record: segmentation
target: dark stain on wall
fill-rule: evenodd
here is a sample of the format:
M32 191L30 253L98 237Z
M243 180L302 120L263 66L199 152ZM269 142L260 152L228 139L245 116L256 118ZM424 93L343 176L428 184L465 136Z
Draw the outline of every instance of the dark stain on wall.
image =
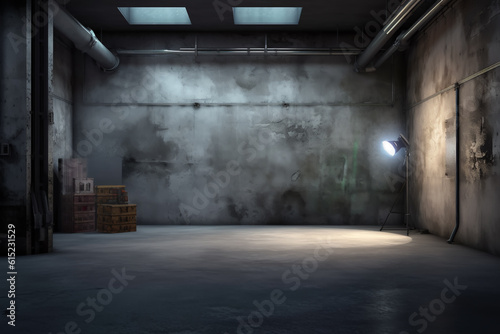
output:
M254 66L250 67L242 67L239 69L239 73L237 73L235 80L238 86L242 88L247 90L251 90L255 88L259 84L265 83L269 75L270 74L264 71L260 71Z
M305 216L305 211L306 203L302 196L300 192L293 190L286 190L281 196L278 201L277 210L279 214L280 220L283 224L302 224Z
M133 159L123 160L123 177L125 180L134 176L143 176L149 179L159 180L156 184L159 187L169 187L170 183L170 176L172 172L171 164L164 162L138 162Z
M136 122L134 126L124 130L120 137L124 138L122 146L125 150L124 159L161 161L170 162L174 161L177 157L179 153L179 148L178 144L172 141L164 141L160 133L169 129L161 129L156 125L151 123L146 117ZM153 132L157 136L150 136Z
M285 132L287 139L288 142L307 142L309 138L308 137L308 133L306 128L301 125L295 124L294 124L287 127Z
M471 146L470 150L471 162L471 166L472 170L476 170L478 172L481 179L486 177L490 175L490 170L494 163L493 142L492 129L483 118L481 121L479 136L476 137L476 143Z
M236 204L233 199L230 196L227 200L227 209L231 217L236 218L241 224L242 219L246 217L248 217L248 209L242 205Z

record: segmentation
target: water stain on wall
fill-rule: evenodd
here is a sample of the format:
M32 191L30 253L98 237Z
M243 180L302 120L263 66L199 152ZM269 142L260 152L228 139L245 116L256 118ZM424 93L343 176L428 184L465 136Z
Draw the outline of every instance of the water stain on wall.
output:
M171 164L164 162L138 162L132 159L123 161L123 176L124 180L132 178L143 177L149 180L154 180L153 184L155 184L159 187L163 187L168 188L170 184L170 176L172 173L172 168Z
M280 219L283 224L298 224L302 223L305 216L305 211L306 203L302 196L300 192L291 189L284 192L279 199L277 205L277 211L279 214Z
M162 161L169 162L174 162L179 153L179 145L173 141L164 141L160 134L165 129L160 129L158 125L151 123L148 118L143 118L130 127L126 130L122 131L121 136L123 141L122 146L125 150L124 155L124 159ZM155 136L151 136L152 133L157 135Z
M237 85L246 90L251 90L256 87L259 83L263 83L266 81L261 77L267 73L261 70L260 71L254 66L252 67L242 67L236 75L235 82L236 80Z
M287 141L306 142L308 141L308 134L307 129L303 126L298 124L294 124L289 126L288 126L285 133L287 138Z
M248 217L248 210L245 206L240 203L235 203L233 199L231 197L227 199L227 209L231 217L236 218L238 222L241 222L246 217Z
M481 120L480 126L475 128L474 139L469 148L469 165L472 172L468 174L472 180L476 180L479 178L484 178L490 175L491 167L494 163L493 146L493 140L491 127L486 123L484 117Z

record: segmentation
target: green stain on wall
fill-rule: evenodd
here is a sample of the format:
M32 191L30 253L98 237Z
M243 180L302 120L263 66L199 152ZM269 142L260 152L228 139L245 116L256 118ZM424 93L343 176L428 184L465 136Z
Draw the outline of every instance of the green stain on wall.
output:
M344 194L346 192L347 174L347 161L348 161L346 156L344 154L343 159L344 159L343 170L343 174L341 182L341 189Z
M357 164L358 146L358 142L356 141L354 142L353 151L353 156L352 161L353 165L352 174L350 180L350 189L354 189L356 185L357 169Z

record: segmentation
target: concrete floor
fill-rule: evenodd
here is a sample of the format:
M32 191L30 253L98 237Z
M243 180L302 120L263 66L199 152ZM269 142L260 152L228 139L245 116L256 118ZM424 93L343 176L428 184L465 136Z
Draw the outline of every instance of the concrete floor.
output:
M261 226L138 226L138 232L119 234L57 234L54 239L55 251L51 254L17 258L16 313L16 328L8 326L3 318L0 333L86 333L90 334L167 333L185 334L206 333L214 334L253 333L368 333L498 333L500 304L500 258L458 245L450 245L443 239L413 231L408 238L403 231L379 232L376 227L327 226L309 227ZM0 294L3 306L7 303L6 292Z

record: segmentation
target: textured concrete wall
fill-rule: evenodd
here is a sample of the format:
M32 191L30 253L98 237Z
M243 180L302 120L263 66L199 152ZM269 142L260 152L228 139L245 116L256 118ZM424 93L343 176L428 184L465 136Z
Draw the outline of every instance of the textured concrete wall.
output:
M61 158L67 159L72 157L73 119L73 54L71 48L61 40L55 38L54 45L54 57L53 74L54 78L53 91L53 110L54 114L53 137L53 158L54 172L57 173L58 165L58 159Z
M29 238L27 231L27 193L29 157L29 118L27 110L27 86L29 82L27 74L27 53L28 45L24 34L25 30L23 18L26 14L26 7L23 2L13 1L1 1L0 6L0 143L7 143L10 148L10 154L6 156L0 156L0 250L2 255L7 253L7 230L9 224L16 224L16 247L18 255L26 252L27 237Z
M388 159L381 150L380 140L396 138L403 126L402 91L401 71L392 71L391 63L375 74L356 74L344 57L204 57L177 56L161 57L147 56L121 57L121 65L117 73L102 73L86 56L78 55L76 59L76 90L74 148L79 156L87 157L92 168L92 175L101 185L107 181L100 176L110 172L109 158L119 162L111 172L117 175L123 173L122 181L128 188L130 201L138 204L138 224L375 224L383 220L396 195L384 176L388 171L397 169L399 161ZM195 35L156 35L150 34L104 34L103 42L112 48L146 49L193 47ZM199 41L199 46L263 46L263 35L218 35L204 34ZM268 45L277 47L332 46L332 40L324 36L270 35ZM402 69L402 62L398 59L393 67Z
M73 131L73 54L71 44L60 37L55 36L53 46L53 90L52 99L53 103L54 123L52 126L52 154L54 182L54 222L56 231L60 229L61 220L61 206L56 203L61 203L62 181L59 177L59 159L67 159L72 158L73 153L72 149Z
M25 230L23 224L26 220L27 156L26 131L28 120L26 107L27 103L26 46L26 41L23 33L24 23L22 19L26 14L26 7L14 1L3 1L0 5L0 131L0 142L10 144L10 156L0 156L0 215L2 221L0 233L6 233L8 224L13 223L17 224L19 252L23 250L22 242Z
M497 68L463 85L460 90L460 172L461 224L456 241L500 255L500 214L497 208L500 199L500 169L498 163L500 148L499 136L500 124L499 104L500 70ZM453 84L495 63L500 61L500 1L483 0L479 1L463 0L454 3L451 9L438 19L413 42L408 61L408 104L412 106ZM455 90L450 90L410 109L408 119L410 138L412 144L411 207L413 218L421 227L428 229L433 233L446 237L450 235L455 224Z
M24 6L16 6L14 1L7 1L1 3L0 13L1 17L0 22L0 55L1 59L0 64L0 142L9 144L11 151L10 156L0 156L0 200L2 205L25 205L26 183L26 127L27 123L26 100L26 44L23 37L23 18L27 12Z

